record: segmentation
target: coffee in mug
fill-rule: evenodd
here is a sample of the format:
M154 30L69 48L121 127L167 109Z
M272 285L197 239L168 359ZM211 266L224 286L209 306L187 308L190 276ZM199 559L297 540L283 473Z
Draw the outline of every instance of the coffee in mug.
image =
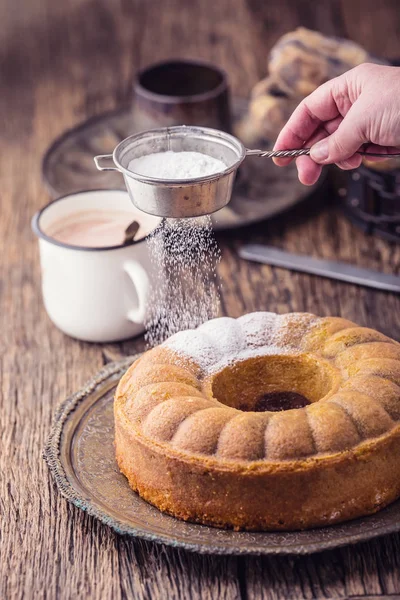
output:
M86 211L82 210L54 222L49 226L45 232L48 236L58 241L72 246L97 248L113 246L117 246L124 243L125 235L125 231L134 219L138 219L139 228L135 236L137 241L149 234L154 228L154 222L144 213L137 214L134 210L125 211L119 210L110 210Z

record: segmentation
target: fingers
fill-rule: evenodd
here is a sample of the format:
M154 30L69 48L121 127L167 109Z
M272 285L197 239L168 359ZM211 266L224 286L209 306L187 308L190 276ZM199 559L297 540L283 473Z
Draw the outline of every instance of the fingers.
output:
M311 159L307 156L301 156L296 159L296 165L298 172L298 177L301 183L308 186L315 184L319 177L322 171L322 166L316 163Z
M303 148L304 142L310 138L318 129L321 124L321 122L311 116L303 101L295 110L291 117L280 133L274 146L274 150L293 149ZM294 159L286 158L275 158L274 161L278 166L286 166Z
M280 133L276 141L274 148L275 150L300 148L304 146L305 141L309 140L316 132L324 122L330 121L340 115L334 99L333 90L335 79L325 83L312 93L299 104ZM285 166L290 163L292 159L274 159L275 164L279 166Z
M312 185L316 183L322 171L322 167L316 163L308 156L302 156L297 159L296 162L297 169L300 182L306 185ZM306 142L307 146L311 146L326 137L337 129L343 117L337 117L329 121L319 128L319 130Z
M306 185L313 185L318 179L320 175L322 170L322 166L316 163L308 156L301 156L296 159L296 165L300 182ZM306 142L312 145L322 139L328 135L327 131L323 128L321 128Z
M306 147L311 147L310 157L301 157L296 160L300 181L307 185L314 184L322 170L315 165L337 164L341 169L354 169L361 165L362 158L357 152L367 140L365 122L370 107L361 98L357 98L349 92L347 76L341 76L322 85L299 104L278 137L274 149L288 149ZM292 159L275 159L274 162L279 166L284 166L290 163Z
M296 164L298 172L298 176L301 183L309 186L315 184L319 177L322 171L322 165L315 163L309 156L301 156L296 159ZM362 155L356 154L346 160L336 165L343 170L351 170L359 167L362 161ZM378 158L377 160L383 160Z
M311 149L310 155L313 160L320 164L331 164L335 163L341 165L353 164L355 160L353 157L357 151L367 140L363 131L362 120L364 117L363 107L356 101L352 106L336 130L331 135L314 145ZM353 168L350 165L343 168Z
M343 161L336 163L337 166L343 170L349 170L357 168L361 165L362 160L362 156L359 154L354 154L354 155Z

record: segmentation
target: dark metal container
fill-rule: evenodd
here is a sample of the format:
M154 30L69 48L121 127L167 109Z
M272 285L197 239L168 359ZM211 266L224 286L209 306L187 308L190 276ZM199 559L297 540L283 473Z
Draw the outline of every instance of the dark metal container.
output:
M377 235L391 241L400 242L400 168L381 169L378 162L377 167L373 169L362 164L357 170L348 172L347 187L339 189L339 194L342 198L345 213L351 221L368 233Z
M140 131L162 127L180 125L192 125L213 128L231 132L231 120L228 83L225 72L215 66L203 62L188 60L172 60L152 65L139 72L135 80L133 90L133 118L136 129Z

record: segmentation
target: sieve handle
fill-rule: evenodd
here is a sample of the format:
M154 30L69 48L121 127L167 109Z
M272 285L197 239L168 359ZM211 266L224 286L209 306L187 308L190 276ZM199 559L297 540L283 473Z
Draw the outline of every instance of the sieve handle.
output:
M115 167L112 154L108 155L99 155L94 157L94 161L98 170L103 171L119 171L119 169ZM101 162L104 158L104 160L112 161L112 166L102 166Z
M267 158L295 158L304 155L309 155L311 148L300 148L298 149L270 150L271 151L265 150L265 151L258 149L246 149L246 156L255 156ZM388 158L399 157L400 153L376 153L359 150L355 153L365 156L369 157L368 156L384 158Z
M270 158L291 157L289 158L297 157L303 155L308 155L310 152L310 148L300 148L302 149L279 150L269 150L271 151L265 150L265 151L258 149L246 149L246 156L256 156L264 158Z

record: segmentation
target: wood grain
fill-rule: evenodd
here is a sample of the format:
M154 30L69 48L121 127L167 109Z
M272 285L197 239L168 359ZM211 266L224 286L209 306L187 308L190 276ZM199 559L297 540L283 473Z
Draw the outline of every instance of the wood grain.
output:
M37 246L29 227L32 214L48 200L40 179L41 156L54 137L81 120L129 100L133 74L138 68L157 60L175 56L198 57L216 62L228 71L234 92L245 96L258 78L265 74L267 51L281 34L301 24L332 34L350 36L376 54L397 57L400 21L397 0L335 0L311 3L307 1L207 0L192 2L181 0L71 0L62 3L50 0L0 0L1 141L0 296L1 300L0 493L0 598L203 599L400 598L400 536L395 535L370 543L308 557L290 558L229 558L200 556L118 536L59 497L41 457L55 407L107 361L144 348L141 340L103 346L80 343L61 334L49 321L42 306ZM341 315L400 339L400 297L238 260L237 247L247 240L266 242L294 251L347 260L388 272L399 272L400 247L367 237L350 225L334 206L327 206L322 194L309 203L274 221L219 237L223 255L220 272L223 283L223 312L234 317L253 310L289 311L294 310Z

